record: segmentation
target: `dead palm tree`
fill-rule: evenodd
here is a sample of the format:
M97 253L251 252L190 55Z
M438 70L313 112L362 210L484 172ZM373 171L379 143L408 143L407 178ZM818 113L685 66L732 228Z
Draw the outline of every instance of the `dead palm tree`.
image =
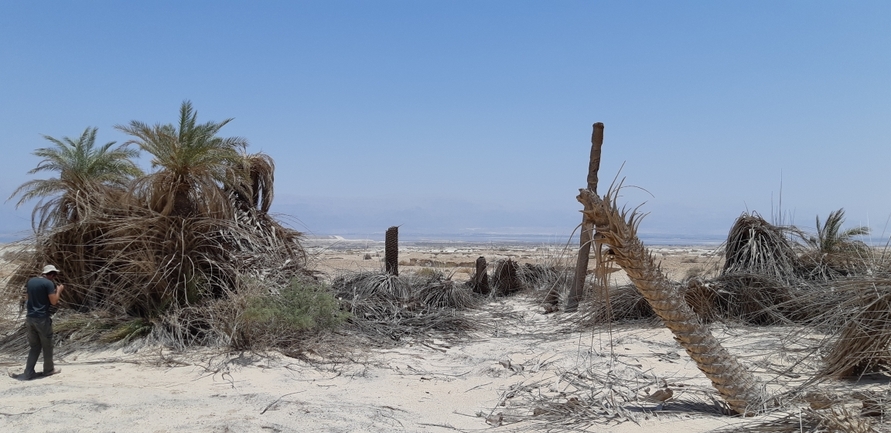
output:
M621 211L616 207L617 188L601 198L588 189L581 189L578 199L585 207L584 213L586 220L595 226L596 231L594 236L595 248L609 247L611 251L610 258L624 270L636 287L702 371L711 381L731 409L739 414L751 414L760 411L766 402L761 386L752 373L739 363L718 341L685 300L679 286L670 282L635 233L641 216L635 212ZM597 254L598 259L607 255Z
M232 118L219 122L197 123L197 113L188 100L181 105L178 125L162 124L149 125L135 120L128 125L119 125L115 128L135 137L126 143L136 144L143 150L152 155L152 167L159 170L137 181L135 192L146 199L150 208L166 216L192 216L197 215L221 217L231 216L233 208L224 187L238 176L236 172L241 162L241 154L246 147L246 141L240 137L221 138L216 135Z
M121 192L133 178L142 174L131 158L138 156L138 151L127 148L127 144L112 148L116 142L110 142L97 147L95 142L98 129L88 127L78 139L74 140L65 136L60 140L47 135L42 136L52 143L52 147L39 148L32 153L42 158L41 163L27 173L58 172L58 177L30 180L19 186L8 199L21 195L16 208L33 199L41 199L32 214L32 223L37 231L43 231L51 226L78 221L90 205L116 191ZM111 194L119 198L120 194Z

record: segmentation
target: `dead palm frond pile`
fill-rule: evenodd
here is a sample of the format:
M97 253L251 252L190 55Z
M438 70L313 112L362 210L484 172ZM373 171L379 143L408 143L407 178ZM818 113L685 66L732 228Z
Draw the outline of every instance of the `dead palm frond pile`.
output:
M496 296L507 296L521 291L525 289L525 282L521 276L521 266L516 262L510 259L498 261L495 265L495 269L492 278L492 282L493 290Z
M891 374L891 277L887 276L882 278L848 278L832 281L828 288L809 296L811 307L824 312L810 321L812 327L825 329L832 334L832 339L824 343L824 349L821 353L824 363L820 376L841 379L858 379L866 375L878 373Z
M455 283L440 273L424 276L409 273L397 276L389 273L363 272L336 277L331 284L337 298L341 300L344 310L350 313L350 320L357 329L369 335L386 337L397 341L406 336L421 334L430 331L460 334L475 328L475 323L462 312L477 305L478 299L466 285Z
M19 294L26 279L36 274L44 263L53 263L64 270L61 280L66 286L64 306L81 312L104 311L116 316L142 318L167 328L178 342L207 333L207 325L193 316L214 301L228 298L239 289L239 278L247 276L264 279L270 292L303 274L303 252L298 242L298 233L285 229L270 219L251 220L252 224L206 217L164 217L134 206L125 213L120 209L91 209L90 220L59 227L36 239L36 251L29 262L19 267L7 285L6 293L13 297Z
M592 302L587 302L581 305L579 322L584 327L592 327L601 326L608 323L622 323L643 320L654 320L656 315L651 306L633 284L626 284L617 286L610 286L605 297Z
M756 274L785 282L795 277L798 264L796 253L787 235L790 229L775 226L769 223L757 214L744 214L736 220L729 233L725 245L725 259L722 275L743 274Z

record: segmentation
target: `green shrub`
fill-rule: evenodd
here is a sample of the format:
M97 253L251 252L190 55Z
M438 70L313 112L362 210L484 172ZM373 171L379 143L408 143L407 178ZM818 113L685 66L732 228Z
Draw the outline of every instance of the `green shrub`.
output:
M334 329L342 324L348 317L348 313L339 310L339 303L326 285L318 282L295 279L277 293L254 293L246 296L243 309L240 315L240 323L235 345L241 348L264 346L289 346L310 332Z

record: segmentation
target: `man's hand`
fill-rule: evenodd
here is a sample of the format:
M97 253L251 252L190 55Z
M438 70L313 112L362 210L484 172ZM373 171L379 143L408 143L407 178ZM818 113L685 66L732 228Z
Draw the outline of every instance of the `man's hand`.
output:
M61 292L65 289L63 284L56 284L56 293L48 295L50 303L50 304L54 306L58 304L60 297Z

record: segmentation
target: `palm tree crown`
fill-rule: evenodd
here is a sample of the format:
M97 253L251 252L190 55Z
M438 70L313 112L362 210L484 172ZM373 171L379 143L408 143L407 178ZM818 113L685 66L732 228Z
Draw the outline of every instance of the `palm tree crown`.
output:
M88 127L76 141L66 137L60 140L49 136L43 135L54 146L36 149L33 154L42 158L41 162L27 174L34 174L42 172L58 172L58 177L31 180L19 186L8 199L20 195L16 208L30 200L40 198L41 202L35 208L31 218L40 216L34 221L39 221L37 227L46 228L50 223L71 222L76 221L80 212L92 200L105 194L97 194L99 189L119 188L123 189L133 178L142 174L131 158L138 156L138 151L127 148L127 144L112 148L116 142L109 142L99 147L95 144L97 129Z
M828 254L850 252L855 251L861 248L862 244L854 239L855 237L869 234L870 230L869 227L861 226L850 228L846 230L842 230L842 225L844 222L844 208L829 213L825 223L821 225L819 216L816 217L816 225L817 235L809 238L807 242L813 247L823 254Z
M143 192L151 208L165 215L187 216L199 213L205 215L226 215L232 211L223 188L236 176L236 167L240 166L242 150L246 148L246 141L240 137L222 138L216 135L231 119L218 122L197 123L197 114L188 100L181 104L179 125L150 125L137 121L131 121L129 125L120 125L115 128L135 137L126 143L135 144L153 156L152 168L160 168L157 172L145 178L137 185L137 189Z

